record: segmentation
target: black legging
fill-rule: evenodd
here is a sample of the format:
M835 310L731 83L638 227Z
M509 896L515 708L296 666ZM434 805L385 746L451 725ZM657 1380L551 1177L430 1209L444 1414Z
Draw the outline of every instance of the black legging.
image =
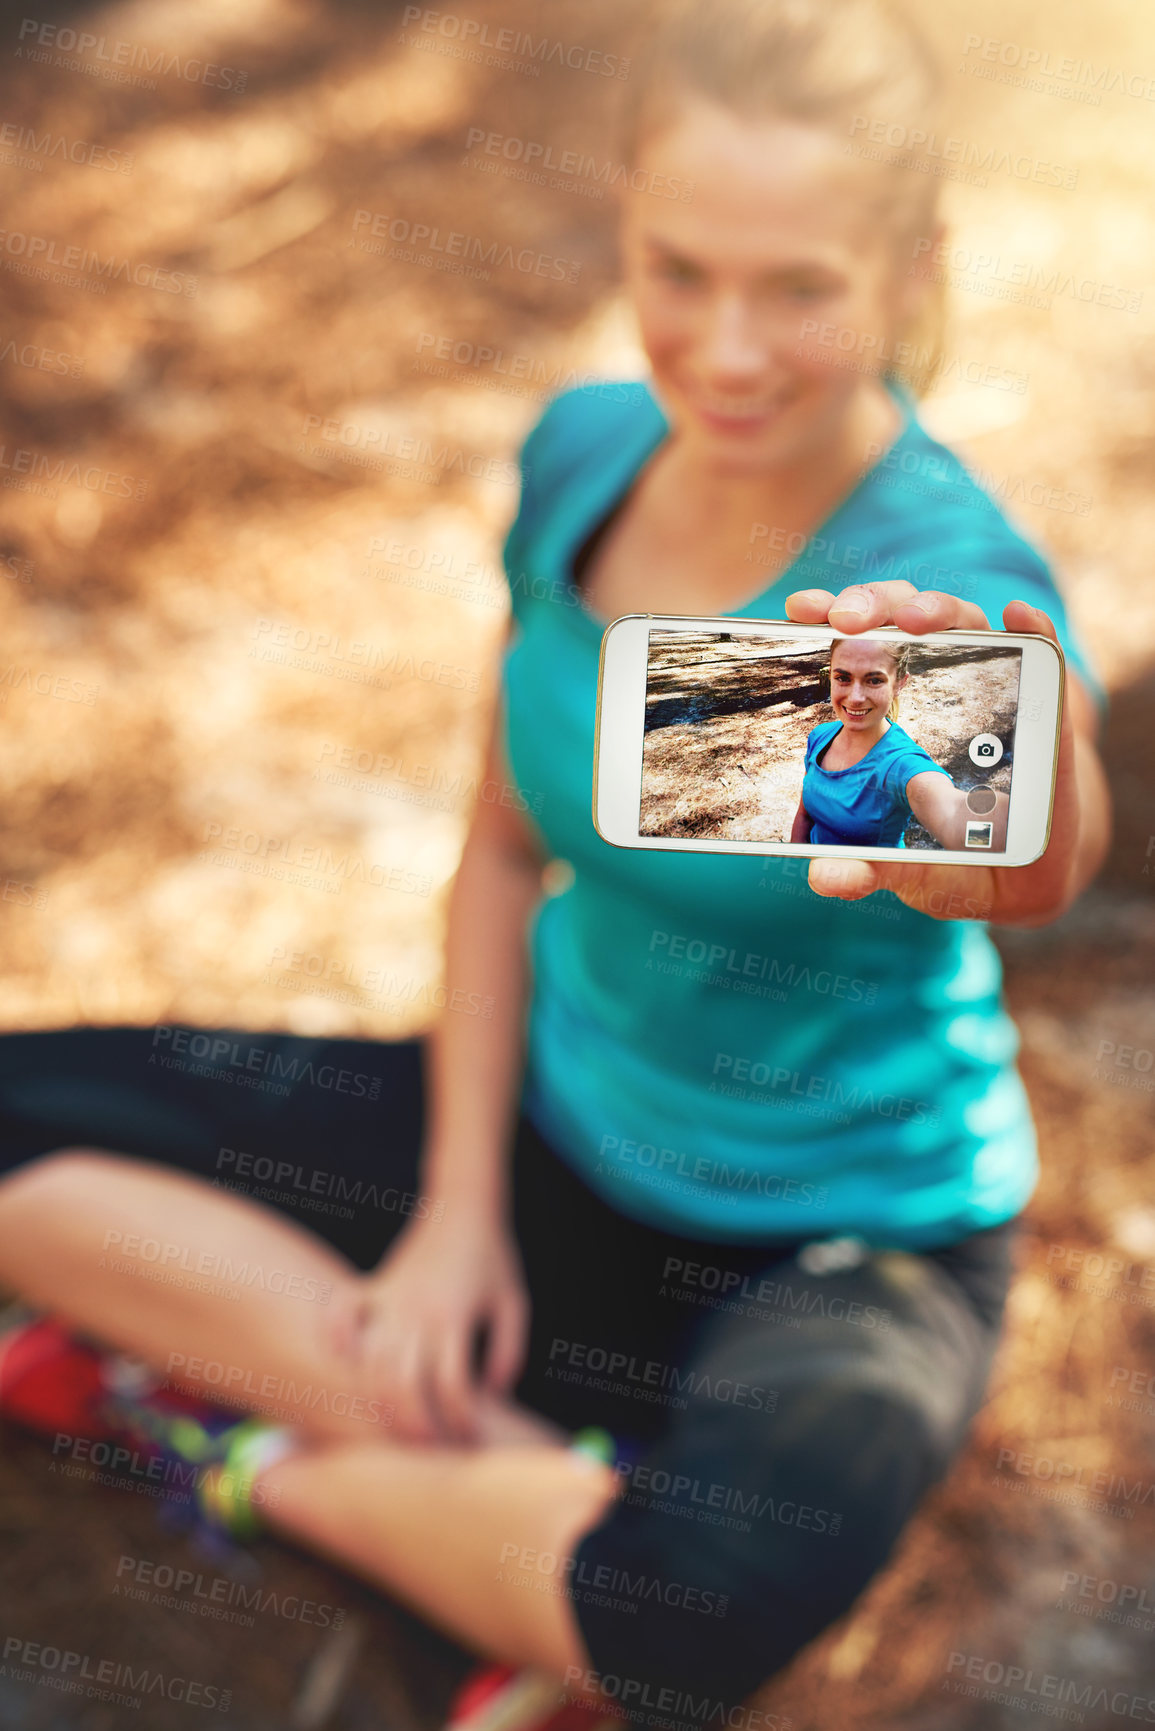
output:
M927 1488L946 1471L982 1398L1012 1268L1014 1221L933 1253L883 1252L826 1274L801 1241L732 1245L671 1235L623 1216L596 1197L523 1119L514 1148L515 1228L533 1305L528 1357L518 1397L568 1428L602 1424L619 1440L622 1495L579 1546L573 1563L513 1553L494 1562L535 1589L567 1591L601 1682L640 1723L701 1722L738 1703L847 1608L882 1564ZM244 1191L313 1229L364 1269L374 1265L406 1219L429 1208L416 1173L423 1117L422 1045L150 1027L0 1036L0 1172L54 1148L79 1144L144 1157Z

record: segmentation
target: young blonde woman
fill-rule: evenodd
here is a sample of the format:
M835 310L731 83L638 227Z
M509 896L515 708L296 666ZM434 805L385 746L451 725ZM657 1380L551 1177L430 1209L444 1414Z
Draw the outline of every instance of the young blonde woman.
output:
M827 845L904 847L906 829L912 815L942 847L960 851L966 844L967 826L981 816L990 826L990 848L1005 848L1008 795L993 791L978 805L968 804L968 795L898 723L900 696L909 674L910 647L870 638L833 640L829 655L830 702L835 719L812 728L806 743L802 792L789 840Z
M185 1073L92 1128L107 1069L92 1037L28 1036L0 1052L10 1149L26 1160L0 1186L0 1283L126 1352L293 1423L246 1428L233 1464L268 1523L398 1594L483 1655L612 1700L633 1714L715 1722L852 1604L959 1447L983 1394L1011 1267L1015 1222L1036 1184L1036 1149L994 950L982 926L917 911L980 904L991 921L1038 925L1063 912L1098 867L1108 830L1091 679L1045 563L920 424L899 381L832 362L894 351L922 311L914 242L935 232L933 179L854 151L865 120L926 125L934 82L920 43L873 0L700 0L662 20L634 77L629 152L636 167L695 183L689 203L630 192L623 213L624 267L653 374L634 388L570 393L553 402L526 443L524 498L506 547L515 619L489 773L542 796L538 822L497 804L478 805L451 902L448 983L492 996L492 1018L448 1014L428 1042L328 1054L386 1079L379 1106L301 1085L283 1110ZM591 827L590 790L598 647L607 620L642 610L827 622L845 639L890 622L911 633L996 626L1059 636L1071 668L1052 836L1046 856L1026 869L814 862L805 903L771 860L611 849ZM308 1171L354 1169L422 1202L355 1226L208 1189L223 1147ZM250 1285L237 1300L204 1282L144 1284L101 1263L108 1232L289 1271L299 1298ZM776 963L795 984L781 1003L649 966L678 939ZM751 585L753 528L770 524L783 546L814 536L814 549ZM9 1408L34 1416L35 1352L7 1354ZM885 929L845 902L881 891L907 905ZM614 1434L612 1465L570 1443L589 1424ZM829 548L852 549L856 582L830 581ZM825 971L860 981L858 996L808 989ZM568 861L570 885L543 897L543 866ZM52 1109L52 1063L71 1077L67 1111ZM300 1303L303 1280L328 1289L329 1303Z

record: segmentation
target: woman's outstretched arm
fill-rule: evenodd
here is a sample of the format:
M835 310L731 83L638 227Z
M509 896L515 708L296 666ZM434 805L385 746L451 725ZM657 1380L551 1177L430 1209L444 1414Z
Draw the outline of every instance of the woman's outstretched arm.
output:
M916 819L944 849L961 851L965 848L967 823L976 819L976 813L967 805L967 793L954 786L948 777L935 771L925 771L911 777L906 786L907 800ZM1002 792L996 792L992 809L981 817L992 824L991 848L995 851L1005 851L1010 797Z
M854 900L887 888L904 901L936 918L976 918L1009 925L1038 926L1052 921L1066 910L1097 873L1109 844L1111 813L1106 778L1096 750L1097 719L1089 696L1076 677L1068 676L1059 742L1059 755L1049 843L1039 859L1023 867L934 864L932 855L902 863L814 860L808 881L816 893ZM990 630L981 608L940 591L919 591L907 581L880 581L851 586L837 595L818 589L793 592L784 603L788 618L805 623L832 623L839 633L850 635L892 624L916 636L947 629ZM1040 609L1016 599L1003 609L1003 626L1008 632L1041 634L1059 640L1052 620Z

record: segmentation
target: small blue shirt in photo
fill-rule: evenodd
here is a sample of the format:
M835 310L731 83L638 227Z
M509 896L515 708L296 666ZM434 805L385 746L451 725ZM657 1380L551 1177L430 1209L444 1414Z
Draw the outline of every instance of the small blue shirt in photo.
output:
M817 760L843 727L837 719L811 729L806 746L802 801L811 822L809 839L812 844L869 846L904 846L904 832L912 814L905 790L913 775L933 771L952 777L898 723L891 721L883 735L858 763L838 771L824 768Z

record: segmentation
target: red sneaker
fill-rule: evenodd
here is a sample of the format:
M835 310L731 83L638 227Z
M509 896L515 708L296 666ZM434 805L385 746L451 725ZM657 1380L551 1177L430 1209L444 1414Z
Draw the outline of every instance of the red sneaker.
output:
M613 1725L617 1731L620 1724L608 1708L587 1707L570 1702L559 1680L542 1672L490 1665L473 1672L455 1696L444 1731L588 1731L602 1723Z
M39 1435L52 1436L63 1432L101 1441L120 1441L126 1432L125 1403L146 1396L158 1410L203 1417L220 1416L221 1409L171 1388L139 1362L104 1350L80 1338L59 1321L15 1306L0 1314L0 1420L8 1419Z
M44 1436L65 1432L103 1438L109 1431L100 1415L107 1394L99 1353L77 1341L60 1322L24 1311L13 1311L0 1318L0 1416Z

